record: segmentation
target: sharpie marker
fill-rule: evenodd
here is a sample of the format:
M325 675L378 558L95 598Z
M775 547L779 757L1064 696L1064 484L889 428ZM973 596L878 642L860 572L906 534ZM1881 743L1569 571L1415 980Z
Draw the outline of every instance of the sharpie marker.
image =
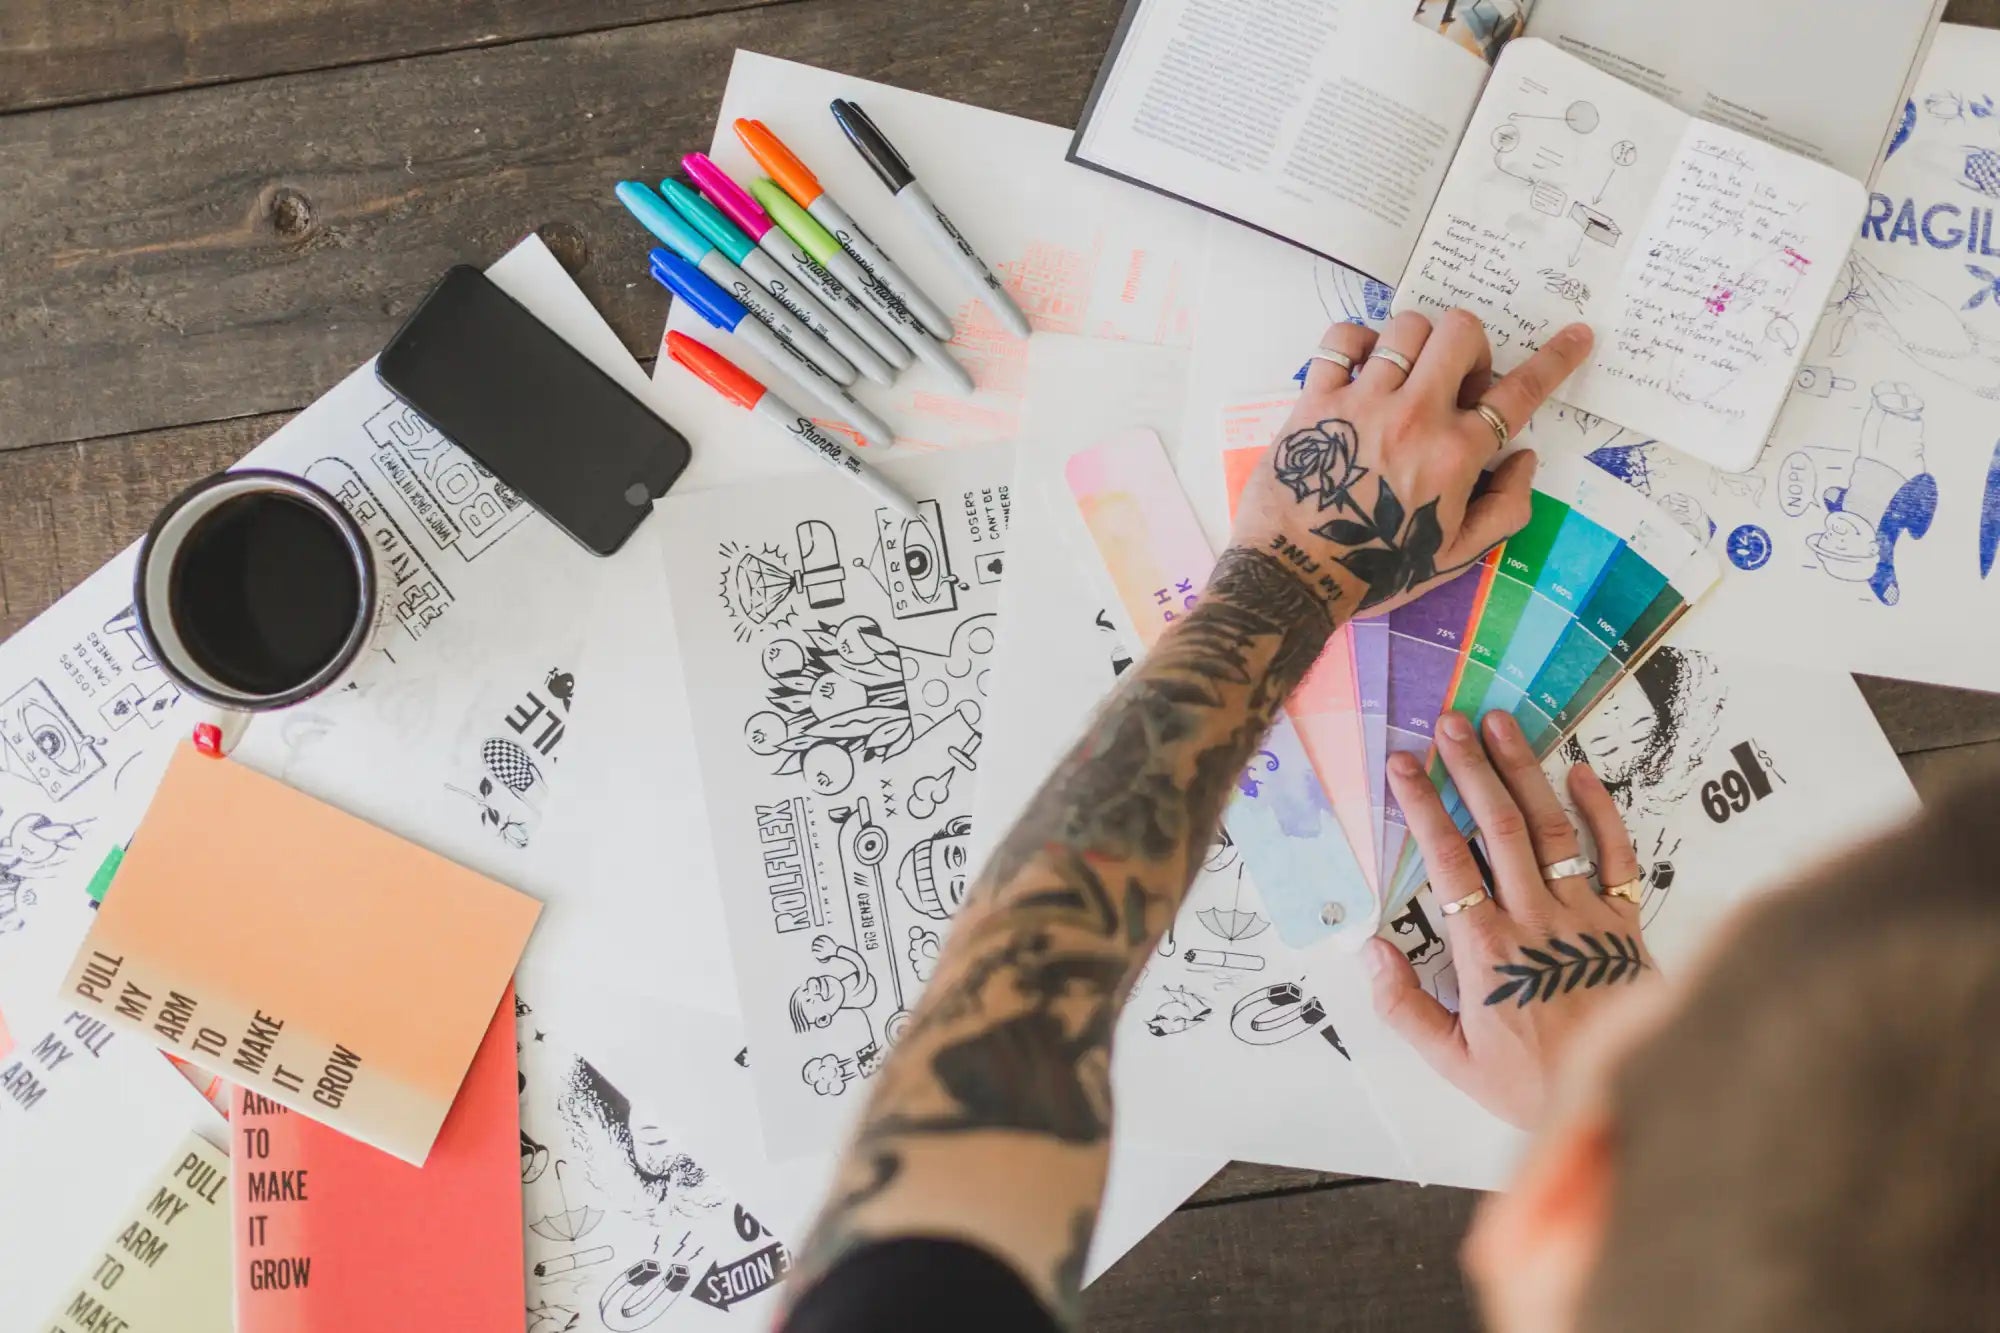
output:
M951 220L922 187L905 160L862 108L850 101L836 98L831 104L832 112L851 143L939 250L1008 329L1021 339L1032 336L1032 326L1005 288Z
M859 373L853 365L801 323L707 239L645 185L627 181L616 184L616 196L654 236L736 299L743 307L838 384L846 387L858 381Z
M669 356L732 402L769 421L824 462L854 480L886 506L910 521L923 521L917 506L838 440L820 430L810 418L789 405L752 376L703 343L677 331L670 331L666 339Z
M753 184L750 191L794 241L837 278L861 291L916 356L940 371L963 392L970 393L976 388L971 376L927 330L909 309L861 270L839 241L774 183L761 180Z
M802 207L831 232L860 267L884 286L938 339L949 342L954 332L949 318L870 240L850 215L824 189L810 170L761 121L740 119L734 123L739 138L768 174Z
M670 206L732 262L837 352L873 381L886 387L893 384L896 370L754 244L719 211L692 188L671 178L660 183L660 192Z
M756 243L761 250L811 287L857 336L898 372L909 367L913 358L908 348L875 317L863 302L777 226L756 200L704 154L696 153L685 155L682 165L706 199Z
M866 440L885 446L893 444L893 433L884 421L862 405L798 351L748 315L743 306L683 258L663 248L655 248L649 257L652 277L687 302L714 327L737 335L754 351L791 376L794 382L832 415L852 425Z

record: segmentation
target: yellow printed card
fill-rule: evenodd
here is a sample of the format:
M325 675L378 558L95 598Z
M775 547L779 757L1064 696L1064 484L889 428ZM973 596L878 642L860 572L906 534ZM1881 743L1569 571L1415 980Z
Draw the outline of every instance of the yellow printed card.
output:
M228 1155L191 1132L119 1217L99 1249L89 1255L77 1280L66 1290L45 1325L53 1333L94 1333L112 1329L135 1333L208 1333L231 1326Z

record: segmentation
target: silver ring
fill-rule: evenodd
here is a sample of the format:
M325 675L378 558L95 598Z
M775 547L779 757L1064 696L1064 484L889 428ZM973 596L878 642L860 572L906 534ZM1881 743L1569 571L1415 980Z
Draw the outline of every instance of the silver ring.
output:
M1369 358L1371 362L1377 360L1384 361L1398 368L1406 378L1413 372L1413 363L1411 359L1392 349L1378 347Z
M1311 358L1325 361L1338 367L1352 376L1355 370L1355 361L1343 353L1323 346L1315 349Z
M1441 909L1444 916L1453 917L1489 901L1490 897L1486 890L1482 889L1445 905Z
M1540 867L1544 880L1552 883L1558 880L1569 878L1588 878L1594 874L1596 869L1595 864L1580 856L1573 856L1557 862Z

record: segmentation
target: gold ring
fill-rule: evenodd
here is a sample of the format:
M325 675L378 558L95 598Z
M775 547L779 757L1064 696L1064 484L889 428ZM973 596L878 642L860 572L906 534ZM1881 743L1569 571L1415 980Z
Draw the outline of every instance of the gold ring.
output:
M1345 371L1351 376L1355 370L1355 361L1339 351L1321 346L1315 349L1311 358L1322 360L1335 365Z
M1398 368L1406 378L1413 372L1413 363L1411 359L1392 349L1377 348L1368 360L1372 361L1379 360L1384 361Z
M1499 411L1486 402L1478 403L1474 410L1492 429L1499 449L1504 450L1511 442L1513 434L1512 429Z
M1447 917L1453 917L1491 900L1487 892L1483 889L1442 907L1442 914Z
M1644 879L1643 874L1619 885L1607 886L1603 889L1604 896L1621 898L1635 906L1643 906L1643 895Z

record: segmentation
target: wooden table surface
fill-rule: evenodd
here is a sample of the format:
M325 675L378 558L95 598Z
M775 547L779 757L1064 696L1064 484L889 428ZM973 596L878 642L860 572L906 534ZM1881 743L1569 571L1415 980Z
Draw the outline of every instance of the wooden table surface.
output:
M0 637L12 633L140 533L157 507L186 484L233 461L376 350L429 283L452 262L488 263L529 230L539 231L637 357L653 355L664 305L653 283L633 281L634 231L607 189L612 180L670 175L681 152L707 143L733 49L746 47L1058 124L1073 124L1120 9L1114 0L221 0L0 0ZM1473 1324L1454 1253L1475 1198L1463 1192L1238 1165L1223 1172L1090 1291L1091 1328L1460 1330ZM1923 790L2000 753L2000 697L1864 679L1871 705ZM1952 19L2000 27L2000 0L1953 0Z

